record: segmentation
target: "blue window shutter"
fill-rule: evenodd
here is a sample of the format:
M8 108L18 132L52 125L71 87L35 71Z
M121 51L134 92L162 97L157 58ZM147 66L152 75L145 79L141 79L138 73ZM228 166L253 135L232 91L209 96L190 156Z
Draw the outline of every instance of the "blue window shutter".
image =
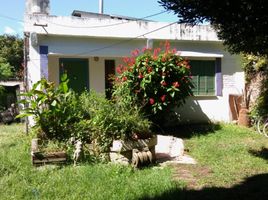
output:
M221 58L216 58L215 68L217 69L215 69L216 73L216 95L218 96L222 96L223 83L222 78L221 62Z
M43 77L47 79L48 79L48 46L40 46L39 49L40 59L40 63L41 77Z

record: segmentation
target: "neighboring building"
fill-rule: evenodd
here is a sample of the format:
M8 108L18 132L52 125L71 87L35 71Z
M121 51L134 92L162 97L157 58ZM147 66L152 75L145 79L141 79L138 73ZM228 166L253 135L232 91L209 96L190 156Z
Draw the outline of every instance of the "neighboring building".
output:
M29 37L29 59L27 64L28 74L27 73L29 87L43 77L58 84L60 75L63 71L67 71L70 81L70 87L79 92L85 88L90 89L94 89L98 92L104 92L109 86L108 74L115 73L115 67L121 63L123 57L129 56L131 51L135 49L141 49L146 46L149 47L158 47L161 42L170 41L172 47L176 48L181 54L191 60L193 76L196 87L195 92L196 96L188 99L187 104L180 109L178 117L187 122L201 122L209 119L219 121L231 121L232 119L229 103L229 94L241 94L244 84L244 75L242 70L239 56L230 55L224 48L222 42L217 37L215 32L209 25L187 26L183 24L171 23L173 24L138 19L120 16L101 14L79 11L74 11L71 16L55 16L49 15L49 0L26 0L25 27L25 35Z
M7 109L11 107L12 104L16 104L18 102L19 98L19 94L24 91L24 86L22 81L16 80L8 80L4 81L0 81L0 87L1 85L4 89L1 94L1 91L0 94L0 112Z

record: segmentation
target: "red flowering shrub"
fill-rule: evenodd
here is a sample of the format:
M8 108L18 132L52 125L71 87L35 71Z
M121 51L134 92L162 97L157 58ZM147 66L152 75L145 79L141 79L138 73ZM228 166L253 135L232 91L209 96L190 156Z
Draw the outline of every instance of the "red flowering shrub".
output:
M131 101L142 107L147 114L156 114L160 111L164 111L169 105L180 105L185 102L186 97L192 95L192 90L193 86L191 82L190 71L190 67L187 60L176 54L176 49L171 50L168 42L165 43L164 49L158 48L152 50L150 49L143 49L142 51L136 50L132 52L132 57L123 58L124 64L117 67L118 74L115 80L114 97L122 101Z

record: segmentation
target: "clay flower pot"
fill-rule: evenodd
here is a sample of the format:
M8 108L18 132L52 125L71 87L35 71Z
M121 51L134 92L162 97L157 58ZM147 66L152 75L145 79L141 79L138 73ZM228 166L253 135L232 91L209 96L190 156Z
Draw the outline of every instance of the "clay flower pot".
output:
M241 107L240 112L239 110L238 125L247 127L251 126L250 125L249 110L245 107Z

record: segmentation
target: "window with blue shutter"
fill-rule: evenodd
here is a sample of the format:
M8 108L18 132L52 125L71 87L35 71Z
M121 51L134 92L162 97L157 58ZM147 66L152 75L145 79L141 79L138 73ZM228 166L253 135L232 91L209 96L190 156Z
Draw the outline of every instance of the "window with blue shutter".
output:
M193 90L194 95L201 96L212 96L216 95L215 79L216 69L216 64L215 60L191 60L190 63L192 75L192 80L195 87Z

